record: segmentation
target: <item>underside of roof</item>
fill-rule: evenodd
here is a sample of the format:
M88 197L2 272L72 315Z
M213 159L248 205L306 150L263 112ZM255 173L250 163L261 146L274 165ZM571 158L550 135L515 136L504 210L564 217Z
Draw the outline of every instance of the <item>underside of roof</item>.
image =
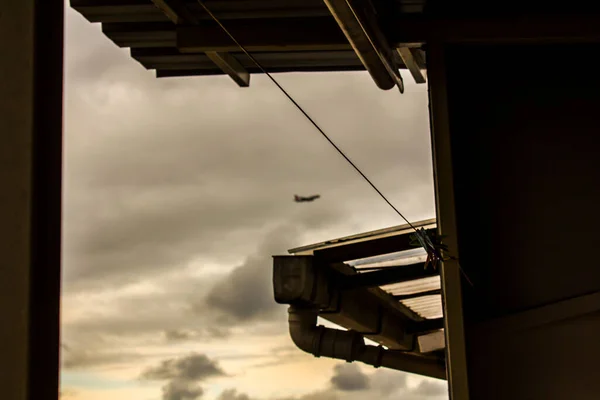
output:
M104 34L118 46L130 49L132 57L147 69L155 70L158 77L215 75L228 74L241 86L249 86L249 74L262 73L261 69L233 42L196 0L70 0L71 6L92 23L101 23ZM363 61L323 0L210 0L202 2L226 28L268 72L359 71L366 69ZM397 0L393 1L373 1L382 4L378 9L393 14L419 13L423 11L424 0ZM407 68L400 52L394 51L388 55L395 69ZM419 63L419 68L424 68L423 53L419 52L414 61Z
M525 42L575 38L582 36L600 38L600 27L597 23L600 4L573 0L569 3L543 4L526 0L516 5L505 2L490 2L427 0L104 0L70 0L71 6L92 23L101 23L104 34L118 46L130 49L132 57L147 69L156 71L156 77L228 75L241 87L249 86L251 74L267 72L367 71L380 89L388 90L397 86L403 93L404 85L400 69L407 69L416 83L426 83L426 43L434 42L455 43L476 43Z

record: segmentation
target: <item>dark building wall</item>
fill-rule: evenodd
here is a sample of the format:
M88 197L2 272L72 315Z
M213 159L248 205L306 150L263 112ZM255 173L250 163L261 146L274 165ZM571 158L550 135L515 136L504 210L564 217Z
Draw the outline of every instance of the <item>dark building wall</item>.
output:
M464 282L467 352L472 399L596 399L600 390L600 372L596 364L600 355L600 314L589 314L517 332L495 335L474 329L478 324L600 291L600 271L595 255L599 240L597 233L600 220L600 71L599 45L449 46L445 55L459 245L461 265L474 285Z

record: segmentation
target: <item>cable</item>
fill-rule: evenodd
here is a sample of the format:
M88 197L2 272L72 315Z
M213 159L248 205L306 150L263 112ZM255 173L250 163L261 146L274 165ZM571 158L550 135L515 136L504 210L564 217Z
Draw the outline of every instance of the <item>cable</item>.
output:
M345 154L329 137L324 131L308 114L291 96L279 83L249 52L229 31L201 0L197 0L198 3L206 12L219 26L223 31L242 51L280 90L309 121L321 134L337 151L364 179L379 195L415 232L419 241L424 249L426 250L429 256L433 256L433 260L429 260L425 263L433 262L435 268L438 261L443 261L442 255L438 248L431 240L423 228L418 229L402 214L372 182ZM457 261L458 268L472 287L473 285L468 276ZM449 258L458 261L454 256Z
M420 233L417 229L387 198L372 182L344 153L329 137L323 130L307 113L278 82L246 49L242 44L238 42L234 36L229 31L211 11L206 6L202 0L197 0L198 3L229 37L245 54L280 90L309 121L321 134L337 151L363 178L396 213L418 234Z

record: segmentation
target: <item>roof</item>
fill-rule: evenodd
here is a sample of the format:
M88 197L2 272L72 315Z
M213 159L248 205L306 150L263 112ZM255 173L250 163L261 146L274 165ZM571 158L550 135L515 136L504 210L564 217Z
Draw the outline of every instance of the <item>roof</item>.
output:
M393 283L380 285L379 288L391 295L393 298L425 320L435 320L443 317L441 298L441 281L438 273L429 267L426 271L423 267L427 254L424 249L411 246L409 236L415 231L408 225L401 225L331 240L288 250L291 255L314 255L331 262L341 262L353 268L360 274L389 270L390 268L401 269L400 274L403 278L398 279ZM430 219L411 224L418 229L434 230L436 226L436 219Z
M254 64L223 32L195 0L70 0L71 6L92 23L101 23L103 33L119 47L130 48L131 56L146 68L156 71L156 77L215 75L228 73L242 86L246 86L243 78L236 78L234 74L244 70L245 75L261 72ZM269 72L358 71L366 69L323 0L210 0L203 2L225 26ZM421 13L425 0L376 1L385 5L386 14ZM391 55L399 68L406 68L399 53L394 51Z

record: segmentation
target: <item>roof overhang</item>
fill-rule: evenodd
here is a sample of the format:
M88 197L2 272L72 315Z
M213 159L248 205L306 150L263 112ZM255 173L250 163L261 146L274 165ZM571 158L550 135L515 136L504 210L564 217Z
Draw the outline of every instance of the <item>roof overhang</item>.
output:
M263 72L204 10L203 4L268 72L358 71L367 70L381 89L389 89L397 85L402 91L403 84L399 69L408 69L419 83L424 82L425 59L418 43L396 45L388 40L389 35L382 30L377 11L381 6L374 3L386 3L385 10L399 15L405 12L421 12L424 1L403 1L381 2L377 1L299 0L200 1L192 0L71 0L71 6L91 22L101 23L104 34L119 47L130 48L131 56L148 69L155 70L158 77L216 75L227 74L241 87L249 86L251 74Z
M445 345L443 330L443 314L441 300L441 284L438 270L425 267L426 251L411 244L411 239L414 229L407 224L393 227L350 236L289 250L290 256L275 256L274 261L274 278L275 298L280 303L317 307L319 311L319 316L344 328L360 332L367 338L390 348L408 352L417 356L435 354L442 358ZM412 224L415 228L433 232L436 228L435 218Z

